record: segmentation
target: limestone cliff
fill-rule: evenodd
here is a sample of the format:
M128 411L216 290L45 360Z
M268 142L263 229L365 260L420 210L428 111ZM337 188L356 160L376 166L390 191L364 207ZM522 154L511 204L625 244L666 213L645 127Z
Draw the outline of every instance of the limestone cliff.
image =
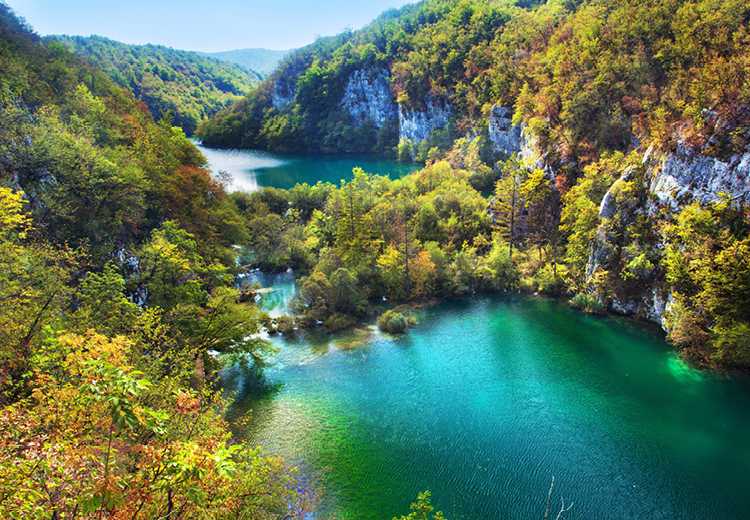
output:
M523 134L523 127L520 125L513 125L512 118L513 113L511 108L499 105L495 105L491 110L488 123L488 138L495 152L504 156L509 156L516 153L520 153L526 144Z
M677 213L688 204L695 202L705 204L717 200L722 193L736 199L746 199L750 193L750 149L724 160L702 154L680 143L672 153L657 155L651 149L643 155L642 176L637 179L633 168L626 169L619 180L614 183L601 202L599 213L601 223L592 246L587 273L591 278L599 268L610 272L619 268L616 264L617 250L628 244L627 228L640 215L650 220L654 229L659 222ZM666 329L665 314L669 309L672 299L671 290L661 273L656 272L637 294L614 290L608 297L607 303L611 310L622 314L639 316L659 324ZM638 182L645 195L644 199L635 206L632 198L620 196L623 184L628 182ZM665 245L656 240L653 246L656 250L662 250ZM611 219L620 219L615 227Z
M349 77L340 105L349 115L353 123L358 126L370 124L379 130L389 124L394 124L398 119L398 108L393 97L390 87L390 72L384 68L375 69L357 69Z
M686 203L697 201L704 203L711 202L717 199L721 192L735 199L746 199L750 190L750 149L743 154L737 154L724 161L696 153L684 144L679 144L675 152L667 155L664 159L653 166L654 176L649 188L660 204L666 204L676 209Z
M450 120L452 113L452 107L446 102L429 96L424 103L424 108L418 109L412 109L399 105L399 136L400 140L408 140L415 144L429 139L431 135L434 131L446 128Z

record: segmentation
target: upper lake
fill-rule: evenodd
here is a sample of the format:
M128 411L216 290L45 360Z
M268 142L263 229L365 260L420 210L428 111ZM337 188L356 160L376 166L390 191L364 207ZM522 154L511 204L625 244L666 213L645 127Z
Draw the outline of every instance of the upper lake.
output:
M196 145L206 158L210 169L215 176L224 171L230 176L228 191L237 191L252 192L264 187L288 189L299 183L315 184L320 181L338 184L341 179L351 179L353 168L360 167L367 172L373 174L387 175L395 179L417 170L420 166L416 164L407 164L371 156L343 155L288 155L256 150L217 149L204 147L196 142Z

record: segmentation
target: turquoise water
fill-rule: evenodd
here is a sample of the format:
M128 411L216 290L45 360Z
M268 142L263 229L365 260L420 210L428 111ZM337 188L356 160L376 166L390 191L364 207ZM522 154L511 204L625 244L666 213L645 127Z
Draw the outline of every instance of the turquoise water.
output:
M258 271L253 271L248 273L241 278L240 285L257 286L273 290L270 293L263 295L260 301L260 307L272 317L276 317L291 314L290 303L296 294L297 288L295 275L291 270L286 272L275 274Z
M370 327L335 340L326 337L282 343L278 361L267 373L270 390L242 397L235 411L252 412L251 430L243 432L248 442L258 444L298 465L322 493L320 518L387 519L404 510L419 490L431 489L436 505L452 519L541 519L551 476L556 477L555 500L575 503L567 518L729 519L746 517L750 507L750 389L747 384L693 370L677 359L658 333L624 320L588 317L550 300L527 298L486 298L447 304L423 311L420 324L402 338L385 337Z
M330 182L338 184L341 179L348 179L352 177L352 168L361 166L367 173L386 175L397 178L417 170L420 166L413 164L405 164L369 156L316 156L286 155L254 150L232 150L207 148L196 144L207 159L212 172L216 175L220 172L225 172L230 175L229 190L252 192L264 187L290 188L299 183L315 184L319 181Z

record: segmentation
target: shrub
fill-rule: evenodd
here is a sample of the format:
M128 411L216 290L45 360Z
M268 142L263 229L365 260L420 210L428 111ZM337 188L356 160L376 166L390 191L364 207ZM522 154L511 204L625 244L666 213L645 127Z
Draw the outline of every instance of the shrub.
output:
M290 316L279 316L275 321L275 328L277 332L281 334L286 336L293 335L296 331L296 323L294 318Z
M407 315L401 312L394 310L388 310L381 315L378 319L378 326L381 331L391 334L403 334L411 326L416 325L416 319L412 316Z
M356 324L356 320L349 316L339 313L335 313L330 316L326 319L324 323L324 327L330 332L337 332L351 327Z
M579 293L570 300L570 304L574 307L588 314L603 314L605 309L601 301L594 295L587 293Z

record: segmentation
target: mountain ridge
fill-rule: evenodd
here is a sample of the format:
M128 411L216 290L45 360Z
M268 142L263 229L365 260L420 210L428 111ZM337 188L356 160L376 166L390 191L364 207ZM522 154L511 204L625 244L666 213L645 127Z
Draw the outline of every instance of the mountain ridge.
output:
M281 61L294 50L277 50L262 48L242 48L216 52L199 52L199 54L239 65L249 71L258 73L265 78L273 72Z
M236 65L191 51L182 50L156 44L131 45L98 35L86 36L52 35L45 37L46 41L60 42L104 71L119 85L132 91L135 96L146 103L154 117L160 118L170 113L172 122L183 128L191 136L201 121L250 92L263 76Z

